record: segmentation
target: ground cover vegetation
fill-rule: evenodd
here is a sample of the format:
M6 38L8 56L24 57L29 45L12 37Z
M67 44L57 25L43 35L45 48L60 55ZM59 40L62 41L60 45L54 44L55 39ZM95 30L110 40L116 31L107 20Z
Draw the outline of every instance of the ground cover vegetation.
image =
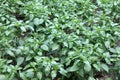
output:
M0 80L120 80L120 0L0 0Z

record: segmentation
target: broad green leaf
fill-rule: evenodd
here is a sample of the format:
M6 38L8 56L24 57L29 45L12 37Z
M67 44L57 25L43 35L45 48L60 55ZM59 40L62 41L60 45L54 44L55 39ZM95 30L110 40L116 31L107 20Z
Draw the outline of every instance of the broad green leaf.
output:
M116 50L117 53L120 54L120 47L117 47Z
M5 33L7 36L12 32L9 31L5 31Z
M18 57L17 60L17 65L21 65L23 63L24 59L24 57Z
M110 59L109 58L105 58L105 60L107 64L111 64Z
M103 54L106 58L110 58L110 56L109 52L105 52L107 53L103 53Z
M66 76L67 76L67 71L62 68L61 67L59 72L63 75Z
M45 80L52 80L50 78L46 78Z
M40 80L42 79L42 72L38 72L37 74L37 78Z
M6 80L6 76L1 74L0 75L0 80Z
M40 56L42 56L42 52L40 52L36 53Z
M55 44L52 45L52 51L57 50L55 49L59 49L59 45L55 43Z
M68 47L68 43L67 42L63 42L64 46L67 47Z
M69 51L68 54L68 56L71 56L75 54L75 52L73 51Z
M78 70L80 68L76 65L72 65L74 66L68 68L67 71L69 72L73 72Z
M101 65L103 69L107 72L109 71L109 67L105 64L103 64Z
M49 47L48 46L44 44L45 45L41 45L41 49L46 50L44 51L49 51Z
M78 64L80 64L80 60L78 60L74 62L73 66L68 68L67 71L72 72L79 70Z
M50 72L50 67L47 66L45 69L45 75L48 76Z
M15 56L13 52L11 50L7 50L7 54L8 54L13 57Z
M26 77L33 78L34 76L34 70L33 69L29 69L25 72L27 72L26 75Z
M106 41L105 43L105 47L108 48L110 48L110 41Z
M80 76L84 77L84 70L85 69L81 68L78 73Z
M19 72L20 78L24 80L29 80L24 76L26 75L21 72Z
M20 29L24 32L26 32L26 28L23 26L21 26Z
M84 62L85 66L84 64L84 69L87 73L88 72L91 70L91 66L89 62L87 61Z
M94 66L96 70L99 71L100 71L100 66L96 64L93 64L93 68Z
M116 49L112 48L109 48L109 51L113 53L117 53Z
M65 55L66 54L68 50L65 48L63 48L60 52L60 54Z
M39 25L39 18L35 18L34 21L34 23L36 26Z
M43 19L35 18L34 20L34 24L37 26L43 23L45 21Z
M89 77L88 80L95 80L93 77Z
M41 24L45 21L43 19L39 19L39 24Z
M57 75L56 71L52 71L51 74L53 80Z

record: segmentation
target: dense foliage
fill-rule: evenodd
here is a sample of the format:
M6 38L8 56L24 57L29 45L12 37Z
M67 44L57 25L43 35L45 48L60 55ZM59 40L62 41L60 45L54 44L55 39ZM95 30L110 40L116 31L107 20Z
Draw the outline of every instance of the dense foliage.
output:
M96 80L102 77L106 77L106 79L111 80L114 78L116 80L120 80L120 22L120 0L0 0L0 80ZM113 75L113 77L110 76Z

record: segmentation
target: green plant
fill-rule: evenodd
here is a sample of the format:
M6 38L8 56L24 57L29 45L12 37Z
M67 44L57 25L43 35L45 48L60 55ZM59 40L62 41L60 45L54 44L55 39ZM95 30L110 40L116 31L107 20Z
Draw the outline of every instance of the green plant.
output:
M7 80L5 79L12 80L92 80L99 79L106 76L108 80L113 79L119 80L120 78L120 40L120 22L119 24L120 18L120 0L3 0L5 1L0 0L0 80ZM110 75L115 75L111 78Z

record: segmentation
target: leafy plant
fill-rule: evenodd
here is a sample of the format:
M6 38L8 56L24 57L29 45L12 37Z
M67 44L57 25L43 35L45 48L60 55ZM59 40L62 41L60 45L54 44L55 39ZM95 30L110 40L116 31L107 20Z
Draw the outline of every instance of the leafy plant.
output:
M109 80L111 79L115 80L119 80L120 78L120 38L120 1L118 0L4 0L0 0L0 80L7 80L5 79L14 80L92 80L104 78Z

